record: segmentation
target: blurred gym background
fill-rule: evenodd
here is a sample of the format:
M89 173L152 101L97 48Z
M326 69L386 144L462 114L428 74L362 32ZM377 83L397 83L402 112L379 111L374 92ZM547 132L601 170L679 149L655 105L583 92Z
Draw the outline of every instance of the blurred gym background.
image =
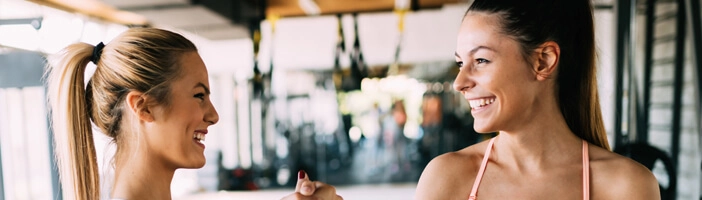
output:
M453 56L457 31L469 0L74 0L0 0L0 199L61 199L61 190L52 150L52 134L48 128L43 79L45 57L74 42L107 43L118 34L131 27L158 27L182 33L197 44L209 71L213 102L220 115L220 123L212 127L206 141L207 164L201 169L179 170L173 180L172 189L174 199L277 199L293 191L297 170L304 169L314 179L333 184L346 199L411 199L419 176L430 159L443 153L460 149L494 135L474 133L468 104L450 87L457 71ZM700 0L594 0L599 65L598 78L601 103L609 140L615 152L628 156L652 169L661 186L663 199L701 199L701 135L702 19ZM96 136L104 188L109 188L111 151L115 150L100 133Z

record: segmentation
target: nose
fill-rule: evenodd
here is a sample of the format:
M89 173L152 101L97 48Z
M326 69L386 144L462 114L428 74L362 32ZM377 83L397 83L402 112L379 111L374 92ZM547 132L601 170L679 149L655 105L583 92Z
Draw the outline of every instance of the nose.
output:
M209 108L204 117L204 120L212 125L216 124L218 122L219 118L219 116L215 108L211 102L208 104L210 105Z
M459 70L459 71L454 81L453 86L455 90L459 92L463 92L475 86L475 83L469 75L470 75L468 71L469 70Z

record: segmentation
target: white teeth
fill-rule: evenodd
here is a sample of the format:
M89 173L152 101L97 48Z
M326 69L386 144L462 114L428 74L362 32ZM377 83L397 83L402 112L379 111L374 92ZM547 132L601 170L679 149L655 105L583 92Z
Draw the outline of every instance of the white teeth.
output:
M205 134L201 133L195 133L193 137L195 139L199 140L201 142L205 141Z
M473 100L469 100L470 107L473 109L474 109L488 105L494 102L495 100L495 98L490 98L488 99L483 99Z

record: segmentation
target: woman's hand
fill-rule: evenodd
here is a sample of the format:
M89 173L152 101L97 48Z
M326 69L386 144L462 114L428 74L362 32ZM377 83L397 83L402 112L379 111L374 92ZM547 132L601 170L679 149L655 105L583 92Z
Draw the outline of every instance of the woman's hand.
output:
M288 195L281 200L344 200L341 196L337 195L335 187L321 182L315 181L310 181L306 173L302 169L298 173L298 181L296 186L295 193Z

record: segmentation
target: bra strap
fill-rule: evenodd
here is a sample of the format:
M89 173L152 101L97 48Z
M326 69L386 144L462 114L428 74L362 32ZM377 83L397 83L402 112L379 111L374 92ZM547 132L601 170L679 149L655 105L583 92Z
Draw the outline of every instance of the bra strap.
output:
M469 200L475 200L477 196L476 196L478 188L482 178L487 165L488 161L491 151L495 138L492 138L489 142L486 150L479 170L472 188L470 195Z

